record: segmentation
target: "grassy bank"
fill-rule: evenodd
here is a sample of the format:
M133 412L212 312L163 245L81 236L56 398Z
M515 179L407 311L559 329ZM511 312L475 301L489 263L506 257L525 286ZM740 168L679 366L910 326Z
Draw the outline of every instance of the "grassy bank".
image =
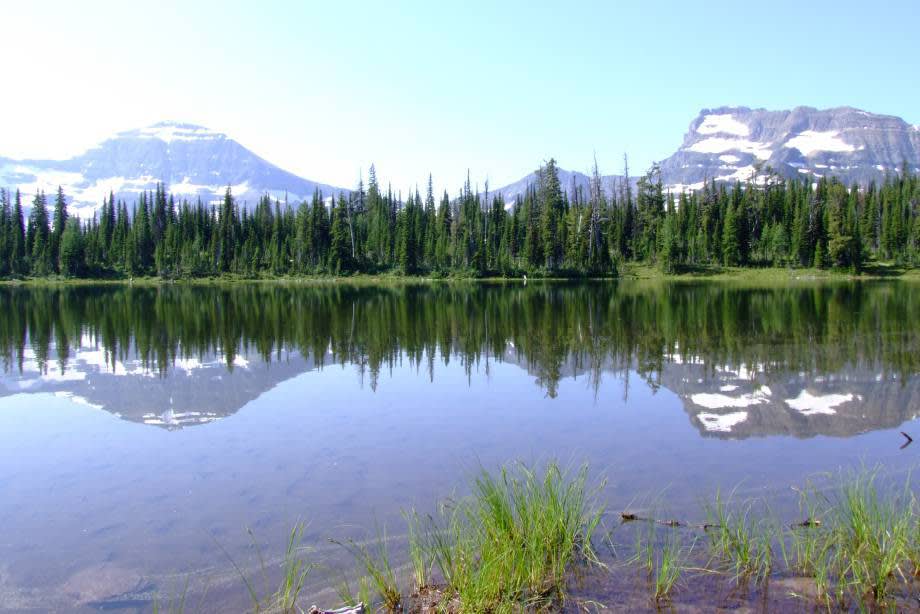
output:
M711 266L685 267L675 273L666 273L656 267L647 264L629 263L620 267L620 279L684 281L731 281L765 283L805 283L817 281L873 280L898 279L920 281L920 269L900 266L888 263L870 264L858 273L843 270L787 267L733 267Z
M678 281L729 281L770 284L807 283L818 281L875 280L896 279L920 281L920 269L887 263L872 263L858 273L843 270L785 267L724 267L715 265L685 267L674 273L666 273L653 265L637 263L620 264L617 277L573 277L546 275L528 275L529 281L580 281L651 280ZM233 274L205 277L168 279L152 276L142 277L94 278L68 278L59 276L0 279L0 285L17 286L61 286L130 285L149 286L177 284L198 285L213 285L243 283L387 285L421 284L445 282L521 283L524 275L512 277L479 277L469 273L456 273L448 275L403 275L396 272L385 272L376 274L358 274L346 276L320 275L273 276L248 276Z
M705 522L696 524L656 516L654 507L608 513L598 497L602 484L590 481L587 467L568 472L552 462L540 471L518 464L494 473L482 472L473 480L471 496L445 502L434 517L406 512L408 562L396 565L385 530L370 542L336 542L355 558L357 573L340 570L343 579L336 593L345 606L366 605L369 612L465 612L590 611L606 608L653 610L689 603L703 609L721 607L720 587L729 586L733 606L760 606L769 609L810 609L874 611L898 611L917 607L920 594L920 508L910 482L900 485L879 482L874 471L842 477L831 487L800 490L799 517L781 520L770 513L768 503L718 495L703 506ZM302 525L293 531L279 568L268 572L280 579L263 592L237 567L255 611L306 612L302 591L307 576L320 566L301 558ZM180 598L162 601L158 611L185 612L187 585Z

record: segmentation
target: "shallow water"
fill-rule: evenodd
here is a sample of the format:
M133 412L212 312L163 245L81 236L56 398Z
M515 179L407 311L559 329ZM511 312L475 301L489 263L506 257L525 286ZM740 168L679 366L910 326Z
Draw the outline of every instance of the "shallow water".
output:
M131 610L191 577L230 599L242 598L230 558L249 571L258 565L248 526L268 557L280 553L292 525L303 519L312 558L334 568L351 569L328 539L363 538L383 527L399 541L405 508L433 511L438 500L459 492L480 465L490 469L511 461L589 463L595 476L609 479L602 494L612 510L641 508L653 499L670 514L693 520L716 491L736 488L739 496L765 498L782 516L795 514L793 487L820 473L880 464L895 478L917 465L917 444L901 450L901 430L920 436L920 284L878 282L759 288L716 283L489 284L377 287L246 284L229 286L29 288L0 288L0 609L71 610L114 598ZM332 584L336 572L327 569L313 578L310 591Z

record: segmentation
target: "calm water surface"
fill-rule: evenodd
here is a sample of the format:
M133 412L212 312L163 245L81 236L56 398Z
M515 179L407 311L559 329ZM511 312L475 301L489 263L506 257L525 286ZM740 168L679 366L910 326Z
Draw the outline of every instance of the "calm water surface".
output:
M589 462L595 475L609 478L603 495L615 511L657 495L682 517L700 516L699 503L720 488L770 500L781 510L791 510L791 487L823 472L880 463L895 477L917 465L917 447L902 448L901 429L920 437L920 284L893 282L746 288L721 283L465 285L378 287L251 285L179 287L0 288L0 609L73 611L119 600L130 612L189 577L230 601L241 597L228 555L248 570L257 565L247 526L268 555L278 553L293 524L303 519L312 557L328 566L312 578L311 591L333 584L339 569L351 570L328 538L363 538L382 525L399 540L402 509L434 510L438 500L461 491L478 466L493 468L513 460Z

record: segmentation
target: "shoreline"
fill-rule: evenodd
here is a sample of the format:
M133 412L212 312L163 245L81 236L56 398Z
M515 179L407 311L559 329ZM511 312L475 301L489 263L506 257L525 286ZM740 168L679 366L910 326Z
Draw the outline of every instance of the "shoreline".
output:
M699 267L677 273L665 273L651 265L631 263L623 266L615 276L534 276L528 277L403 275L395 273L363 274L345 276L323 275L273 276L247 276L232 274L215 276L168 279L155 276L116 278L29 277L17 279L0 279L0 287L83 286L127 285L139 286L260 284L385 286L472 283L510 284L554 282L559 283L639 281L682 282L723 282L786 283L791 284L821 282L899 280L904 281L920 281L920 268L895 266L890 264L877 264L858 273L829 269L782 267L723 267L719 266Z

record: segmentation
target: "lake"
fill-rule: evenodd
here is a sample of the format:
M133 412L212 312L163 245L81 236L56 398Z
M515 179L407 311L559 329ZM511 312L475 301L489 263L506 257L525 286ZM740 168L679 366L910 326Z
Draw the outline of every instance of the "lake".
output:
M918 445L904 447L900 430L920 436L920 285L909 282L833 282L761 287L718 282L623 282L592 283L456 283L371 286L247 283L219 285L0 287L0 610L94 611L101 607L144 611L151 594L165 594L190 577L194 591L206 584L216 603L247 605L233 564L254 571L260 550L269 558L282 552L292 526L303 520L311 558L324 565L311 579L308 593L333 606L331 586L354 566L329 539L373 537L385 526L399 551L405 509L432 511L443 498L463 493L471 474L515 461L589 463L592 476L608 478L602 496L616 512L657 496L680 518L700 518L700 503L720 490L767 500L785 516L795 514L795 487L824 474L880 464L888 476L900 477L916 466Z

